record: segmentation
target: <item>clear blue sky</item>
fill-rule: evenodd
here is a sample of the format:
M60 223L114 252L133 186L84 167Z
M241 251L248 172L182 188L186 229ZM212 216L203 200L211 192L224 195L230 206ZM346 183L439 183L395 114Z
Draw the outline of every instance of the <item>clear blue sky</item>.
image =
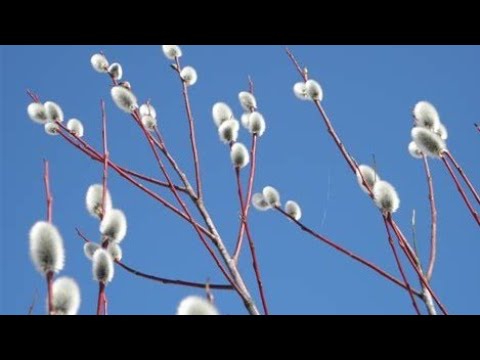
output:
M81 314L92 314L95 310L97 286L92 279L90 262L83 255L82 245L73 228L80 227L91 239L98 240L98 223L85 211L84 198L88 186L101 180L101 168L60 139L46 136L42 127L31 122L26 115L27 87L39 93L43 100L54 100L62 106L67 118L76 117L85 123L87 140L99 149L101 145L100 99L107 99L111 155L115 161L151 175L158 174L149 149L129 117L116 108L110 99L108 78L92 71L89 57L102 49L111 61L120 62L140 101L153 100L165 138L179 163L192 175L190 146L179 82L158 46L5 46L1 48L2 160L2 210L0 266L0 313L26 314L36 289L40 295L34 313L45 312L45 284L28 257L28 232L33 223L45 217L45 201L42 180L42 158L50 160L54 199L54 221L64 237L67 259L63 274L77 278L82 292ZM302 204L306 224L398 275L377 210L359 188L327 133L313 105L296 100L291 90L298 77L281 46L184 46L183 65L193 65L199 72L199 81L191 90L207 204L227 244L232 248L238 225L238 204L228 150L220 143L211 116L211 106L218 101L230 103L239 118L241 111L236 95L247 88L247 75L254 77L258 103L269 127L259 146L258 173L255 190L271 184L280 190L284 201L292 198ZM419 99L434 102L450 132L449 147L480 188L480 137L471 124L480 121L480 48L476 46L292 46L293 51L325 89L324 105L346 145L359 162L370 163L374 153L381 176L396 186L401 198L401 208L396 217L407 234L413 208L417 210L418 235L423 261L427 261L429 234L429 212L426 183L421 163L411 158L407 151L411 125L411 108ZM362 266L307 236L278 214L251 212L250 218L272 314L413 314L407 293ZM191 227L112 173L110 186L115 206L125 210L129 223L128 235L123 244L125 262L141 270L162 276L199 281L207 279L224 282ZM452 314L480 313L480 239L478 230L439 161L432 162L439 214L439 238L438 261L432 285ZM173 314L179 301L185 296L204 292L158 284L134 277L117 267L114 281L108 288L111 314ZM215 292L216 300L221 313L242 315L245 311L235 293ZM247 250L240 265L253 292L257 292ZM240 140L250 143L246 132L242 131Z

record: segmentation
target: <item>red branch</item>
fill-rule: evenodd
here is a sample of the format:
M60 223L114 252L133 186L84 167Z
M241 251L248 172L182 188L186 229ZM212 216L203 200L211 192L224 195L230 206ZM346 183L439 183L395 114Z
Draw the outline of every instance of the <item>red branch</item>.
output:
M246 294L241 290L233 279L223 266L217 255L204 237L199 227L191 215L186 205L176 191L159 155L156 150L153 137L143 125L138 112L134 112L133 116L139 126L142 130L151 148L158 165L169 184L170 184L172 193L180 205L196 231L201 241L214 260L217 266L225 277L244 301L247 304L250 300L246 298Z
M44 182L46 194L47 212L47 222L52 223L53 219L53 212L52 214L53 206L53 197L51 193L49 179L49 165L48 161L44 159Z
M417 315L421 315L421 313L419 309L415 299L410 285L408 281L404 271L394 243L391 234L386 218L385 217L383 218L388 237L388 241L395 259L398 268L403 280L407 287L408 292L412 302L412 304L417 314Z
M464 191L461 186L459 181L450 165L446 159L446 158L442 156L442 160L445 165L455 184L457 189L465 203L468 209L479 226L480 226L480 217L473 207Z
M155 276L142 272L131 267L120 261L115 261L119 266L128 272L134 275L150 280L167 285L175 285L194 288L199 288L204 289L207 285L204 283L193 282L181 280L176 280ZM211 289L222 290L233 290L233 287L230 285L214 284L209 284ZM77 235L86 243L92 242L77 228L76 229Z
M53 291L52 289L53 285L53 281L54 273L51 271L46 274L47 289L48 309L48 315L53 315Z
M109 153L108 149L107 128L107 118L105 108L105 103L102 99L101 103L102 121L102 128L103 150L103 160L104 158L103 165L103 177L102 181L103 187L102 192L103 190L102 197L102 211L101 220L105 215L105 211L107 194L108 190L108 173Z
M314 103L322 118L327 128L328 133L330 134L345 160L352 171L356 174L360 174L363 180L363 184L369 191L369 195L373 200L373 195L371 190L362 175L358 170L358 166L357 164L348 152L336 132L320 101L315 99ZM291 51L286 48L287 55L291 60L304 81L308 81L308 74L303 70ZM416 258L413 254L410 259L412 265L422 281L427 283L425 285L429 291L430 287L427 281L425 280L423 275L416 265ZM389 222L394 230L397 229L400 233L400 230L394 219L389 215ZM432 291L432 296L444 313L447 313L445 309L433 292ZM404 241L401 241L402 249L409 245L404 237Z
M122 177L129 182L144 192L155 200L159 202L168 209L185 220L190 223L193 222L186 215L170 203L154 192L132 178L128 172L111 161L109 161L110 167ZM61 123L57 123L63 131L58 131L58 134L70 144L93 159L99 161L103 157L87 143L81 139L77 138L80 144L77 143L67 136L66 129ZM200 225L199 226L200 230L210 238L214 239L213 235L206 229Z
M429 193L429 198L431 214L431 233L430 256L429 261L427 269L427 274L426 276L428 281L431 281L433 274L436 259L437 245L437 213L435 200L435 196L432 177L428 161L426 157L427 156L423 156L423 161L428 185Z
M390 281L408 291L407 285L369 261L335 243L327 238L319 234L302 223L296 220L289 215L282 209L279 207L275 209L278 211L290 220L295 224L301 228L301 230L307 233L343 254L346 255L373 270L382 276ZM416 296L421 297L421 293L417 291L412 289L412 291Z
M53 197L51 193L50 187L49 172L49 165L48 161L44 159L44 182L46 195L47 209L47 221L52 224L53 212ZM48 314L52 316L53 310L53 296L52 287L53 283L54 273L50 271L46 275L48 307Z
M241 211L242 213L242 219L237 239L237 241L233 257L234 260L237 264L240 255L245 229L247 225L248 217L251 201L253 190L254 181L256 169L257 138L258 140L256 133L252 136L251 159L250 173L248 183L247 197Z
M478 204L480 204L480 197L478 193L470 180L460 165L449 151L444 152L448 158L452 162L464 181L467 185L472 194L475 198Z
M256 251L253 239L249 230L248 224L242 213L241 222L245 227L252 257L253 268L255 273L257 283L265 315L269 315L268 307L265 294L257 257L256 255ZM235 168L237 188L240 206L240 209L245 209L243 202L243 197L242 186L240 176L240 168Z
M191 105L189 97L188 86L184 80L180 77L181 67L180 62L178 57L176 57L175 60L177 67L177 71L183 87L182 91L186 109L187 117L189 125L190 137L191 146L194 160L195 172L197 191L198 198L202 199L202 186L200 172L200 163L199 159L195 133L195 128L194 119L192 114Z
M398 240L400 246L412 266L417 274L422 285L424 287L428 290L437 304L445 315L449 315L446 309L439 299L435 292L432 289L428 281L423 274L421 268L419 267L417 258L397 224L393 222L391 215L388 214L387 221L393 230Z

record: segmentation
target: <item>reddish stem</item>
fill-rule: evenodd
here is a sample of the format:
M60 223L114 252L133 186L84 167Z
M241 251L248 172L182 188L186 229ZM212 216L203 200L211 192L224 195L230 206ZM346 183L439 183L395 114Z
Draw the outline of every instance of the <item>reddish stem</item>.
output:
M108 300L106 292L104 292L103 297L103 311L104 315L108 315Z
M419 267L415 255L409 246L404 235L403 234L396 223L393 222L391 215L388 214L387 221L393 230L398 240L400 246L412 266L417 274L422 285L424 287L428 290L441 310L445 315L449 315L446 309L439 299L435 292L432 289L428 281L423 274L421 269Z
M252 257L252 261L256 279L265 315L269 315L268 308L265 294L257 257L254 243L253 239L249 230L248 224L245 219L243 214L241 218L241 223L245 225L244 229L246 229L250 250ZM245 209L243 202L243 194L241 181L240 176L240 168L235 168L237 186L238 194L240 205L240 209Z
M386 218L385 217L383 218L388 237L388 241L395 259L398 268L401 274L402 278L404 282L407 286L407 289L412 302L412 304L417 314L417 315L421 315L421 313L419 309L415 299L413 295L411 287L408 281L404 271L393 240L391 234Z
M140 277L160 283L167 285L175 285L203 289L206 287L206 283L190 282L191 281L176 280L154 276L149 274L144 273L135 269L120 261L116 261L116 264L128 272L136 276ZM231 285L209 284L211 289L220 290L233 290L233 287ZM87 238L86 238L80 230L76 228L77 235L86 243L92 242Z
M155 133L158 139L152 138L155 144L165 156L169 162L172 167L180 178L183 183L185 187L185 191L194 201L198 201L198 194L194 191L189 182L185 174L179 166L173 157L168 150L164 140L163 139L159 131L157 126L155 129ZM168 183L167 186L168 188Z
M151 190L147 188L142 184L134 180L127 172L127 171L117 165L111 161L109 161L110 167L122 177L129 182L144 192L155 200L159 202L168 209L190 223L192 222L188 217L174 206L167 201ZM82 146L72 140L67 136L68 132L59 131L58 134L62 136L69 143L79 150L95 160L101 159L102 157L99 153L94 150L90 145L81 139L76 138L80 143L81 141ZM200 225L197 224L202 232L214 241L214 236L206 229ZM65 130L64 126L60 123L58 123L61 129Z
M50 187L49 176L49 165L48 161L44 159L44 182L46 194L47 210L47 222L52 223L53 219L53 197L51 193Z
M102 311L105 316L104 311L105 311L104 307L104 303L105 295L104 297L105 291L105 285L103 282L99 282L98 300L97 303L97 311L96 315L102 315Z
M242 244L244 236L245 228L247 225L248 217L251 201L253 191L253 187L256 169L257 138L256 133L252 136L251 159L250 174L249 176L247 198L245 203L242 207L242 220L239 231L236 245L233 257L234 261L238 263L239 258L242 247Z
M177 70L180 79L182 83L183 91L182 90L189 125L190 137L191 146L194 160L197 195L200 199L203 197L202 192L202 186L200 172L200 163L198 154L198 150L196 141L194 119L192 113L190 101L189 97L188 86L184 80L180 77L181 67L180 62L178 57L176 57L175 60L177 66Z
M446 158L442 156L441 158L452 178L455 184L457 189L465 203L468 209L479 226L480 226L480 217L473 207L464 191L461 186L459 181L450 165L446 159Z
M53 285L53 281L54 273L51 271L46 274L47 289L48 309L48 313L49 315L53 315L53 291L52 289Z
M102 99L101 103L102 121L102 128L103 150L103 177L102 182L103 186L102 193L102 211L101 220L105 215L105 211L107 194L108 190L107 185L108 187L108 173L109 153L108 149L107 130L107 118L105 108L105 103Z
M467 185L468 188L475 198L478 204L480 205L480 197L478 193L470 180L460 165L449 151L444 152L446 155L454 165L457 170Z
M143 131L151 148L158 165L171 187L171 190L174 196L191 222L201 241L208 251L223 274L229 282L235 289L242 299L244 300L245 304L249 304L253 307L247 309L253 314L255 306L247 297L228 273L223 266L215 253L209 244L205 239L197 224L193 219L187 207L176 191L166 170L161 159L156 150L152 136L143 125L138 113L134 112L134 117L138 125Z
M436 259L437 245L437 213L435 200L435 196L432 177L428 161L426 156L423 156L423 162L427 180L429 192L429 198L431 214L431 233L430 256L429 261L427 269L427 273L426 277L428 281L431 281L433 274Z
M299 226L301 230L307 233L343 254L346 255L373 270L388 280L401 287L406 290L408 290L407 285L369 261L364 259L361 257L337 244L325 237L319 234L302 223L296 220L289 215L282 209L278 207L276 210L278 211L298 226ZM421 293L413 289L411 290L416 296L421 297Z

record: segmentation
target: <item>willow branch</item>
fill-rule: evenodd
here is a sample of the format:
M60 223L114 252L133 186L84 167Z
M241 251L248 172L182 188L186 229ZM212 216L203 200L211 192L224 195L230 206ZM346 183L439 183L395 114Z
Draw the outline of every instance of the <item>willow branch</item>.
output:
M386 218L384 216L384 223L387 233L388 237L388 241L395 259L398 269L401 275L403 280L407 287L408 292L412 302L412 304L417 314L417 315L421 315L421 313L419 309L415 299L410 285L408 281L404 271L394 243L391 234Z
M298 226L301 230L305 232L329 246L339 252L370 268L383 277L406 290L408 290L407 285L379 267L369 261L364 259L358 255L347 249L339 245L325 237L319 234L299 221L296 220L289 215L282 209L278 207L276 210L282 214L291 221ZM413 289L411 290L416 296L421 297L421 293Z
M427 180L429 192L429 198L431 214L431 235L430 254L426 277L428 281L431 281L433 274L436 259L437 247L437 214L433 181L428 161L426 157L427 156L423 156L423 162Z
M188 281L171 279L152 275L145 273L135 269L120 261L115 261L115 263L128 272L136 276L144 278L156 282L167 285L174 285L187 287L204 289L208 285L204 283L192 282ZM218 290L233 290L233 287L230 285L210 284L210 288ZM86 243L92 242L77 228L76 229L77 235Z

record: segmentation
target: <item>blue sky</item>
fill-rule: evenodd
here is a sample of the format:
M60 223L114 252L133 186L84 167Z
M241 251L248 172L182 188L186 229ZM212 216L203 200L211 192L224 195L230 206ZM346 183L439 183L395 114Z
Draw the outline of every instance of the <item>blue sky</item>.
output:
M42 158L49 159L54 197L54 221L64 237L67 259L64 274L77 279L82 291L81 315L95 312L97 285L92 279L91 264L83 255L82 244L73 230L78 226L93 240L99 239L98 224L85 210L84 197L88 186L101 180L101 167L58 138L49 137L27 117L27 87L37 92L43 100L54 100L62 106L67 118L76 117L85 122L86 140L99 149L101 144L100 98L107 100L110 154L115 161L147 174L160 176L147 146L131 119L115 107L110 98L108 79L92 70L89 57L102 49L111 61L119 61L141 102L150 98L157 110L160 126L174 156L193 180L188 132L179 83L158 46L100 46L5 46L1 47L2 151L2 193L0 273L0 314L26 314L36 289L40 295L34 313L45 313L45 283L30 261L28 251L28 232L33 223L45 217L45 201L42 180ZM302 205L305 223L398 276L377 209L361 191L329 136L312 104L298 101L291 90L298 77L281 46L184 46L183 64L196 67L200 79L190 92L196 121L206 203L226 243L232 249L238 226L238 208L233 171L226 146L220 143L211 115L211 105L220 100L230 104L239 118L241 111L236 95L247 88L247 75L253 76L258 103L269 128L259 144L258 173L255 190L271 184L281 192L283 201L294 199ZM395 218L409 235L412 210L417 211L418 239L423 261L427 261L430 222L426 183L421 163L411 158L406 150L410 139L411 109L417 101L428 100L435 104L450 132L449 147L469 174L474 184L480 186L478 159L480 139L472 124L479 121L480 48L476 46L291 46L296 55L309 69L310 75L322 84L325 94L324 105L343 141L359 163L370 163L374 153L381 177L395 185L401 197L401 207ZM407 293L362 266L309 237L278 214L251 212L250 219L272 314L413 314ZM196 281L224 282L191 227L112 173L110 187L115 206L124 210L129 220L128 236L123 244L125 263L151 274ZM450 312L456 314L480 313L480 242L478 230L440 162L431 161L439 213L439 237L438 260L432 285ZM131 275L117 267L114 282L108 286L109 310L111 314L173 314L179 301L185 296L204 292L154 283ZM216 302L222 314L241 314L246 313L235 293L215 292ZM247 250L243 253L241 269L253 293L257 292ZM239 139L249 144L248 134L243 130ZM418 285L410 271L412 282Z

